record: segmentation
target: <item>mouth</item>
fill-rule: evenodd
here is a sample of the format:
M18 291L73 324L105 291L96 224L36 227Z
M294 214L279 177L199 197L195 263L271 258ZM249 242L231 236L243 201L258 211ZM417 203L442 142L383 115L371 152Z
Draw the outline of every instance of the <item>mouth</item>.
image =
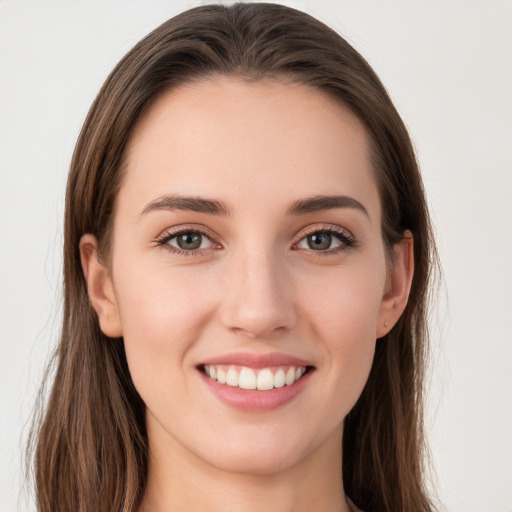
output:
M307 386L316 368L308 361L283 354L276 353L263 355L241 354L226 355L205 361L196 367L207 388L218 400L232 408L245 412L258 412L269 411L280 407L294 400Z
M307 373L312 371L313 367L309 365L303 366L284 365L275 367L267 367L256 369L245 366L213 364L205 364L199 366L200 371L210 379L220 384L247 390L269 391L275 389L293 385L298 381Z

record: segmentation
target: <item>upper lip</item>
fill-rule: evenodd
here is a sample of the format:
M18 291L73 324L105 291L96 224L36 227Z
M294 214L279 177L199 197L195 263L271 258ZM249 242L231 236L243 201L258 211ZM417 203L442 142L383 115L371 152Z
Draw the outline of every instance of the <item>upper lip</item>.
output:
M248 367L256 369L277 366L292 366L301 367L312 366L311 362L304 359L283 353L274 352L274 353L261 354L239 353L233 353L217 356L204 361L199 365L232 365Z

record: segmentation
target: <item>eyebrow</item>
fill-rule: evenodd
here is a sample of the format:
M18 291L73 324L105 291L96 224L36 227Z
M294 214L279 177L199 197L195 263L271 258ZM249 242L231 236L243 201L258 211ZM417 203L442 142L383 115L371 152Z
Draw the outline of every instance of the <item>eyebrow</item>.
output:
M230 214L230 209L224 202L195 196L187 197L176 195L166 195L152 201L143 209L139 215L144 215L155 210L180 210L191 211L208 214L226 216Z
M231 208L225 203L218 200L204 198L197 196L164 195L149 203L140 213L139 216L144 215L156 210L178 210L199 212L213 215L228 216L231 214ZM362 203L355 199L349 196L339 195L320 195L295 201L291 204L286 213L288 215L303 215L309 213L340 208L349 208L358 210L363 213L370 219L369 213Z
M358 210L365 214L370 219L369 213L362 203L352 197L343 195L333 195L325 196L321 195L300 200L294 201L286 213L289 215L300 215L320 211L341 208L349 208Z

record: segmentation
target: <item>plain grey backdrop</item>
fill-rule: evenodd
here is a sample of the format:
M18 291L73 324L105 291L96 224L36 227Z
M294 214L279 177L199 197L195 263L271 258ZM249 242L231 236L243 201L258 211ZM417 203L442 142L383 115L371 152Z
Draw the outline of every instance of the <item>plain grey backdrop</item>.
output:
M426 422L438 478L433 484L447 512L511 512L512 504L512 2L503 0L453 1L329 0L297 0L282 2L311 13L341 32L369 61L384 82L410 130L417 151L435 223L445 278L436 313L432 316L434 357ZM35 511L33 502L18 500L23 484L21 460L30 415L46 361L58 337L60 320L60 287L63 199L67 170L76 137L93 98L112 67L142 36L178 11L207 2L175 1L54 1L0 0L0 512Z

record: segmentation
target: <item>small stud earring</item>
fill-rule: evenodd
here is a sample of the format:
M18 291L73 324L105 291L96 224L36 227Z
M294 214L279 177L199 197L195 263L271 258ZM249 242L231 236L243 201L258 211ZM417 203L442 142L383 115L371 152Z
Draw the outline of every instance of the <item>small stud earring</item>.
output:
M389 327L389 323L387 322L388 321L384 322L384 327L387 328Z

